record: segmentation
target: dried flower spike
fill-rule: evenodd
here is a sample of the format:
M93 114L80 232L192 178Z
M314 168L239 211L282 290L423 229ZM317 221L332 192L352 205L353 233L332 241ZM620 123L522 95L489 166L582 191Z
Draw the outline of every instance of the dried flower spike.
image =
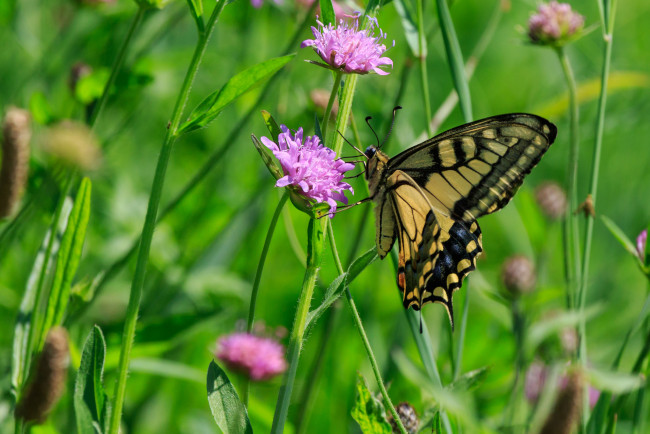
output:
M530 260L526 257L521 255L517 255L507 258L502 267L502 280L506 289L514 296L518 296L530 292L535 288L536 280L536 275L534 266Z
M348 200L343 192L347 190L352 191L352 187L347 183L343 181L344 173L354 168L354 164L347 163L341 159L337 159L334 151L322 145L318 136L309 136L303 137L303 129L299 128L294 136L285 125L281 125L282 132L278 137L278 144L265 137L261 138L262 143L271 150L280 163L285 176L279 179L275 185L279 187L294 186L300 194L319 203L325 202L330 205L330 218L334 215L337 208L337 201L347 204Z
M318 20L319 29L312 26L313 39L302 41L301 48L311 46L326 64L317 64L327 68L347 73L366 74L372 71L381 75L386 75L390 73L383 70L379 66L393 65L392 59L382 56L386 50L386 46L380 42L387 37L380 29L378 38L372 34L374 26L379 26L375 18L369 18L370 25L368 29L362 30L358 29L359 14L353 18L352 25L340 20L336 27L330 23L326 26Z
M43 423L46 419L48 414L59 399L64 389L69 359L68 334L63 327L55 327L49 331L42 351L39 357L27 388L16 408L16 417L28 422Z
M531 41L536 44L552 46L558 48L564 45L571 40L579 36L584 26L584 17L572 10L571 6L567 3L559 3L555 0L547 4L541 4L538 8L538 13L533 15L529 20L529 26L528 35Z
M573 432L573 428L576 424L580 416L584 379L582 373L578 371L572 371L569 375L564 388L562 388L556 399L554 407L540 432L543 434L569 434Z
M7 217L11 214L23 190L27 178L30 150L29 143L31 138L30 115L28 111L12 107L6 113L3 124L2 163L0 170L0 218Z
M232 369L242 372L253 380L259 381L269 379L283 372L287 369L287 363L284 357L284 347L279 343L273 339L261 337L246 333L235 333L218 339L216 357L223 361Z

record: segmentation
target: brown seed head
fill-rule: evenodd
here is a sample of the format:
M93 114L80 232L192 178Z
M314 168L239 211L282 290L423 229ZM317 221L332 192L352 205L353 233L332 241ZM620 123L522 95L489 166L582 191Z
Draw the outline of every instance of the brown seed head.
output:
M567 198L565 193L561 186L555 182L551 181L547 181L538 186L535 191L536 200L543 213L552 220L558 220L563 217L566 212L567 206Z
M35 366L25 391L16 409L16 417L29 422L41 423L45 421L49 412L59 399L64 389L69 359L68 335L65 329L61 327L54 327L48 334L42 351Z
M7 217L11 214L24 188L28 173L31 134L30 123L30 115L28 111L10 106L5 116L3 126L2 157L2 165L0 169L0 218Z
M419 425L419 419L415 410L408 402L402 402L395 407L397 413L404 427L409 434L416 433ZM388 419L394 433L400 433L399 429L394 419L390 413Z
M569 434L573 432L573 428L579 420L582 403L582 397L584 385L584 379L583 374L579 371L575 370L569 374L566 386L560 391L556 399L553 410L551 411L540 432L542 434Z
M536 279L536 273L533 263L526 257L522 255L515 255L507 258L502 267L502 280L505 287L512 295L517 296L530 292L535 289Z

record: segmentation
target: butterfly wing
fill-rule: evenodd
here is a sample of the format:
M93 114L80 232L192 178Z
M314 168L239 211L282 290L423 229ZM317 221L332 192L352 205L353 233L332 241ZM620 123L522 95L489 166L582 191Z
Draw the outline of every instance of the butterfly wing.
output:
M453 328L453 309L452 298L453 292L461 287L463 278L474 269L477 255L482 251L481 234L477 222L468 223L456 221L436 210L428 199L426 192L407 174L397 170L387 180L383 202L378 206L385 222L390 219L399 243L398 285L403 295L403 304L405 308L412 307L419 311L422 305L430 302L442 304L446 309Z
M386 169L387 177L396 171L404 172L423 190L434 208L454 219L470 224L483 215L497 211L507 204L522 183L524 178L537 163L556 137L557 129L552 123L540 117L529 114L508 114L492 117L460 126L445 132L409 149L390 159Z

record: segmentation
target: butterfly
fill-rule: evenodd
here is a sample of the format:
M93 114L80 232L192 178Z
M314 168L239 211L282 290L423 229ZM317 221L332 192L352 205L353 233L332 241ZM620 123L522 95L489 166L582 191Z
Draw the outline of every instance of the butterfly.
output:
M406 150L391 159L376 146L369 146L364 153L367 158L365 175L370 191L369 199L375 203L377 252L382 259L388 254L397 238L399 246L397 283L402 294L404 307L419 310L426 303L439 303L445 307L453 330L454 322L452 296L462 285L462 281L476 266L477 255L482 252L482 237L477 218L498 211L510 201L525 177L538 162L557 136L557 127L544 118L531 114L515 113L490 117L453 128Z

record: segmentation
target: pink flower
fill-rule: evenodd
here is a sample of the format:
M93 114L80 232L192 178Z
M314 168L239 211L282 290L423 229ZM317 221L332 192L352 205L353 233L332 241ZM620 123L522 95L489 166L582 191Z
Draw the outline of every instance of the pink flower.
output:
M383 70L379 66L389 65L392 67L393 63L391 59L386 57L381 57L387 47L379 42L387 36L379 29L380 35L376 37L370 34L378 24L375 18L369 18L370 26L367 30L358 30L358 21L359 15L356 15L351 25L341 20L336 28L330 23L326 26L318 20L319 28L311 27L315 39L309 39L302 42L301 48L312 46L316 52L327 65L322 65L331 69L343 71L347 73L367 74L371 71L381 75L386 75L390 73Z
M525 376L525 381L524 388L526 399L532 404L536 404L544 388L547 376L547 367L543 362L536 360L530 364ZM589 400L590 408L593 408L596 404L600 396L601 391L589 385ZM563 389L567 386L569 379L566 373L563 373L558 380L558 385L559 389Z
M344 173L355 168L354 164L347 163L341 159L337 159L334 151L322 145L318 136L308 136L303 139L303 129L299 128L294 136L285 125L281 125L282 132L278 137L278 144L265 137L261 138L262 143L271 150L280 163L285 175L276 182L277 187L295 186L302 195L319 203L325 202L330 205L330 217L333 217L337 207L337 201L347 204L348 200L343 193L344 189L353 192L351 185L343 181Z
M231 369L243 372L253 380L257 381L270 379L274 376L283 372L287 369L287 363L284 357L284 347L273 339L261 337L246 333L234 333L218 339L216 357L225 362Z
M641 261L645 261L645 255L648 232L645 228L638 236L636 240L637 246L637 252L641 260Z
M258 9L262 7L264 0L251 0L251 4L254 8ZM272 0L278 5L280 5L284 2L281 0Z
M538 13L532 16L529 20L529 30L528 34L532 42L541 45L549 45L559 47L565 44L573 36L580 32L584 25L584 17L573 11L568 3L560 3L553 1L548 4L543 4L538 7Z

